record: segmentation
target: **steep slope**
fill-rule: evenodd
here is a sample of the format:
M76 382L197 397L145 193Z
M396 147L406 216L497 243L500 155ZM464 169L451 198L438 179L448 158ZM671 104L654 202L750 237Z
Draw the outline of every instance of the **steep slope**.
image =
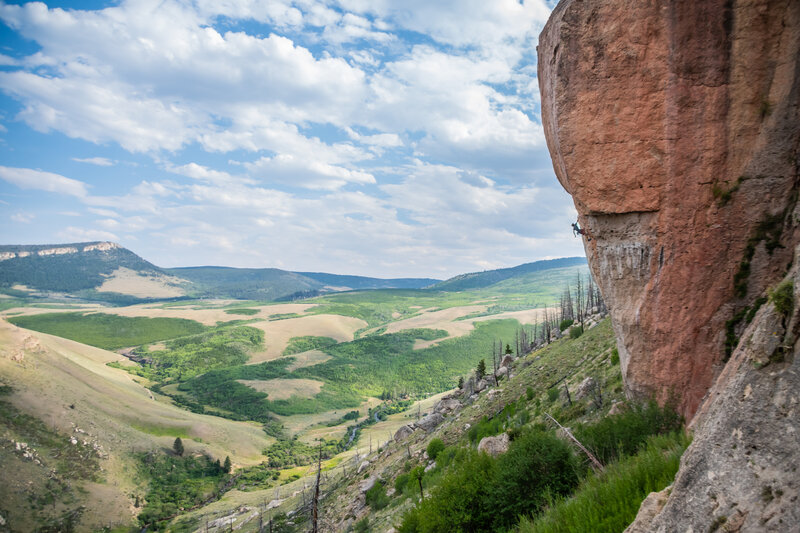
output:
M584 243L591 268L612 311L628 392L640 396L655 394L662 399L679 390L682 410L689 417L695 412L724 360L736 335L741 333L741 312L784 274L798 239L797 204L800 133L798 64L800 4L790 0L679 2L639 2L609 0L598 2L561 1L540 37L538 64L544 129L558 179L573 196L581 224L592 238Z
M188 453L202 452L219 459L229 455L237 464L253 464L261 461L261 450L272 441L259 426L185 411L152 394L123 370L107 367L106 362L126 360L116 354L50 335L23 330L0 320L0 384L11 387L10 396L0 395L0 462L9 482L0 484L0 513L12 531L31 531L42 525L41 519L55 513L84 506L76 531L96 531L108 526L133 524L137 510L133 505L137 495L143 496L146 490L137 476L137 463L131 452L170 449L175 436L183 436ZM63 450L55 454L62 465L58 480L49 473L50 463L44 459L46 442L66 440L66 448L88 452L88 458L99 463L93 479L80 479L76 474L84 461ZM56 498L51 505L37 506L35 496L44 498L52 485L47 479L55 480L59 487L79 487ZM1 405L7 401L23 416L16 416ZM22 438L26 446L14 446ZM40 437L28 440L29 436L39 433ZM39 456L41 464L33 459Z
M458 291L483 288L521 275L553 269L585 265L585 258L579 257L572 257L538 261L524 264L514 267L487 271L462 274L433 285L430 289L445 291Z
M72 293L84 290L99 289L118 269L126 269L142 277L161 278L169 278L162 270L130 251L113 242L87 242L53 245L0 245L0 287L11 287L15 285L21 285L34 290Z

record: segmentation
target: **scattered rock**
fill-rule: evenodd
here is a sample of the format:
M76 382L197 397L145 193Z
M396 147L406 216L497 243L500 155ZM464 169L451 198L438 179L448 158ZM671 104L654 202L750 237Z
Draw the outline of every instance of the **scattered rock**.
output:
M464 431L466 431L470 429L471 428L471 424L467 423L464 426Z
M614 402L611 408L608 413L608 416L611 416L616 415L620 413L624 410L626 406L626 402Z
M370 462L366 460L364 460L359 466L357 470L357 473L360 474L370 465Z
M396 493L396 489L393 487L392 487L387 490L387 496L390 497L394 496Z
M420 420L415 424L420 428L427 432L431 431L433 429L444 421L444 417L439 413L431 413Z
M359 483L360 492L364 493L371 489L377 481L377 476L373 475L364 480Z
M403 426L398 429L394 435L394 441L398 442L407 438L414 432L415 428L413 424L409 424Z
M457 400L453 399L443 399L437 403L434 409L435 412L444 414L449 413L456 410L461 407L461 403Z
M437 466L435 461L432 461L425 467L424 472L428 472Z
M596 380L592 377L586 377L579 385L575 393L575 399L580 400L589 395L594 389L597 385Z
M488 391L486 395L487 399L493 399L497 394L501 392L501 390L499 389L492 389Z
M490 437L486 437L481 440L478 446L478 450L486 453L494 457L506 452L509 446L509 437L507 433L502 433L501 435Z
M634 522L625 529L624 533L644 533L648 532L650 523L654 518L663 508L667 501L669 495L672 489L672 484L659 492L651 492L645 499L640 506L638 514Z

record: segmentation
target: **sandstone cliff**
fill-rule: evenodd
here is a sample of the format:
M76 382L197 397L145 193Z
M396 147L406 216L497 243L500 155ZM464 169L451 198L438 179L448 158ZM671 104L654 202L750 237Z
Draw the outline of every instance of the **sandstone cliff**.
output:
M800 461L800 373L798 308L800 304L800 213L797 202L800 185L800 3L796 0L707 0L703 1L561 0L539 39L539 70L543 125L558 179L574 199L580 221L590 235L584 241L588 262L610 308L619 349L628 396L655 396L663 401L674 397L694 429L694 441L685 454L671 493L651 497L630 531L795 531L800 520L798 465ZM793 281L793 306L777 305L765 296L785 278L784 289Z
M584 242L591 269L611 309L628 393L639 396L677 397L684 415L692 417L742 332L747 308L786 272L798 236L797 209L799 142L800 3L795 0L705 0L701 2L609 0L588 2L565 0L556 7L539 40L539 74L544 128L558 179L574 199L580 221L592 238Z

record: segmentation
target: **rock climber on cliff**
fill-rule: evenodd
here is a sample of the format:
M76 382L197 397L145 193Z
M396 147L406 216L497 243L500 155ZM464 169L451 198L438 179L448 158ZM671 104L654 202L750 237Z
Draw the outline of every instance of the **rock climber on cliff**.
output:
M582 235L586 236L588 241L591 241L591 236L588 235L584 229L579 226L578 222L574 222L576 223L572 223L572 228L574 237L575 236Z

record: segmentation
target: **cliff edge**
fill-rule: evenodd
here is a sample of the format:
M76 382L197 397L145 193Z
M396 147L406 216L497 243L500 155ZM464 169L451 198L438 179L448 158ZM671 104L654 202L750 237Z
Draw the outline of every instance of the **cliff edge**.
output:
M691 419L743 331L747 309L787 272L799 235L797 206L800 129L797 100L800 95L800 3L793 0L706 0L702 2L607 0L589 2L564 0L556 7L540 37L538 66L544 129L558 179L574 199L580 222L591 239L584 238L587 259L610 309L619 346L627 392L633 396L676 397L685 416Z
M800 3L795 0L706 0L701 2L609 0L561 0L540 36L538 65L544 129L558 179L574 200L585 234L584 243L589 265L611 311L628 397L674 399L694 430L694 441L684 455L672 489L647 499L630 531L795 531L800 520L800 436L800 365L798 335L800 331L800 211L797 200L800 187Z

